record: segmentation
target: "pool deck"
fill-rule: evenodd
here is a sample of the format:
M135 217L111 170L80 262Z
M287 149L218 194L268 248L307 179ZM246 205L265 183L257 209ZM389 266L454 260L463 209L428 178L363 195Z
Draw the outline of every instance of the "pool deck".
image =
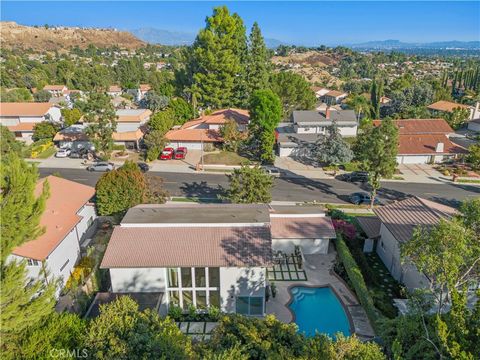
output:
M275 298L270 298L266 305L266 310L267 314L273 314L282 322L289 323L293 321L293 315L288 307L291 296L288 289L292 286L304 286L317 287L330 286L341 300L348 316L354 333L362 340L368 340L373 338L375 334L366 314L356 297L350 290L340 277L334 274L332 269L334 264L336 253L332 250L327 254L305 255L305 262L304 266L307 276L307 281L276 281L277 294Z

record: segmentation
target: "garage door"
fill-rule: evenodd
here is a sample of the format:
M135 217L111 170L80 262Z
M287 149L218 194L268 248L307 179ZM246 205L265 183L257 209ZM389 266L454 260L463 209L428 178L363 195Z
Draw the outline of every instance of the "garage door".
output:
M284 147L280 147L279 150L279 156L282 157L287 157L291 155L294 149L295 148Z
M429 163L430 159L430 156L401 156L397 157L397 162L400 164L424 164Z

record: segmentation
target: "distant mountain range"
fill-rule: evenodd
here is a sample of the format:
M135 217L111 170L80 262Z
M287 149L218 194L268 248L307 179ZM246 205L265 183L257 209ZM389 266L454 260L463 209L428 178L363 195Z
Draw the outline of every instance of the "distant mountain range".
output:
M148 27L136 29L131 30L127 30L140 39L144 41L152 44L171 45L171 46L178 45L190 45L195 41L196 33L180 32ZM275 48L281 45L286 43L276 39L265 38L265 42L268 48Z
M371 41L363 43L353 44L346 44L345 46L355 49L377 49L382 50L405 49L457 49L480 50L480 41L471 41L467 42L461 41L444 41L440 42L418 43L410 43L402 42L398 40L385 40L381 41Z

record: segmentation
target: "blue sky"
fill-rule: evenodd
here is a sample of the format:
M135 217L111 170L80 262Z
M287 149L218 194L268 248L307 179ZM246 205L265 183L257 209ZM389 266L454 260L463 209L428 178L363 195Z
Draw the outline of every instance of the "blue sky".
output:
M480 1L462 2L457 1L397 2L388 1L380 2L302 2L298 1L282 2L207 2L200 1L190 2L112 2L77 2L73 1L53 2L36 1L32 2L8 1L1 0L1 19L13 21L27 25L38 25L49 24L53 25L115 27L121 29L131 29L145 27L155 27L161 29L194 33L204 25L205 16L210 15L214 6L226 4L232 12L237 12L244 20L248 28L254 21L258 22L265 36L292 43L309 45L353 43L374 40L396 39L408 42L424 42L450 40L472 41L480 39Z

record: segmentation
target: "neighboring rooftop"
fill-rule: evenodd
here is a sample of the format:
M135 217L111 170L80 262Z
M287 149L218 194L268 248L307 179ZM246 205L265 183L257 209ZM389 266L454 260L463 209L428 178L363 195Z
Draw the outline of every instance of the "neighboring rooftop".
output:
M430 135L400 135L399 140L398 155L416 155L447 154L457 154L466 153L465 149L449 140L448 136L444 134L434 134ZM437 147L441 142L444 148L437 152Z
M12 103L4 102L0 104L0 116L8 117L9 116L42 116L46 114L53 106L53 105L47 102L22 102Z
M208 266L209 267L243 267L266 266L270 265L272 261L270 226L245 226L233 227L229 226L219 227L206 226L200 227L130 227L116 226L113 232L101 264L101 268L127 268ZM196 212L197 216L202 215Z
M470 106L453 102L441 100L434 103L428 106L427 108L433 110L438 111L449 112L453 112L453 110L457 108L470 109Z
M456 210L451 207L418 197L409 197L409 198L380 207L374 209L375 213L381 221L392 234L399 242L405 242L410 240L417 226L431 226L436 224L443 218L449 218L456 214Z
M209 142L219 142L223 141L222 137L220 136L220 132L216 130L206 129L180 129L176 130L170 130L165 134L165 138L171 141L178 141Z
M353 110L346 110L330 111L329 119L326 116L325 111L305 110L297 110L292 112L292 118L294 123L302 124L307 125L331 125L334 119L339 125L357 125L355 113Z
M269 222L269 213L267 205L260 205L218 204L154 204L148 205L142 204L129 209L121 222L121 226L128 226L128 224L141 224L148 227L148 224L170 226L181 224L186 227L201 226L200 224L264 224Z
M45 233L40 236L36 239L25 243L13 250L13 254L38 260L44 260L58 245L82 218L76 213L95 195L95 189L91 187L51 175L38 181L35 191L36 197L41 194L45 180L48 180L50 191L50 195L46 202L45 210L41 217L40 226L45 228Z
M209 115L204 115L197 119L192 120L187 122L181 126L181 129L188 129L194 126L197 126L204 123L207 124L214 124L221 125L225 124L228 120L232 120L236 121L240 125L244 125L248 124L249 120L249 114L248 110L230 108L216 111Z
M375 216L357 216L356 219L362 229L368 237L369 238L374 239L379 237L380 236L380 232L381 222L379 218Z
M330 91L323 96L338 97L343 95L347 95L346 94L345 92L338 91L336 90L332 90Z
M67 128L63 129L56 133L53 139L54 143L56 141L87 141L89 140L88 136L84 133L84 130L82 126L78 126L74 125Z
M306 217L302 218L296 217L273 217L271 220L271 235L273 239L317 239L321 238L326 239L332 239L336 237L336 234L330 217Z
M309 206L311 205L306 206L288 205L270 205L270 217L284 217L307 216L311 215L316 216L325 216L325 210L323 206Z
M112 133L112 137L114 141L122 142L123 141L137 141L143 138L144 134L142 130L138 129L134 131L118 132L114 132Z
M43 90L52 91L61 91L68 88L64 85L45 85L43 88Z
M393 120L394 124L398 127L400 135L419 134L449 134L454 132L448 123L443 119L404 119L400 120ZM374 126L378 126L381 124L381 120L374 120L373 123Z
M116 121L119 122L141 122L143 121L152 114L152 111L148 109L120 109L115 111L118 118Z

